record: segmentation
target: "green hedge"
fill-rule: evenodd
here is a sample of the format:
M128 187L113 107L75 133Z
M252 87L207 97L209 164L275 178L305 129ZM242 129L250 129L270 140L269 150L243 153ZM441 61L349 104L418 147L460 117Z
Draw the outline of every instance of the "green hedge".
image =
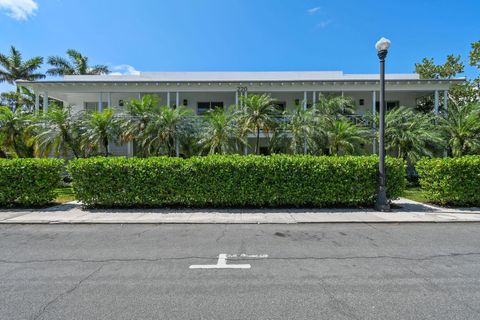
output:
M442 204L446 204L466 206L480 206L480 156L467 156L456 158L445 158L423 159L417 163L417 171L420 177L420 184L427 197L430 201Z
M47 204L55 198L54 190L58 187L61 177L61 172L64 162L59 159L0 159L0 206L12 206L16 205L29 206L39 206Z
M234 207L323 206L354 206L371 205L375 202L377 162L376 157L326 157L275 155L266 157L262 156L237 156L217 156L195 157L187 159L162 157L156 158L94 158L73 160L68 164L68 169L73 179L73 186L77 199L89 206L109 206L128 207L137 206ZM390 198L396 198L402 194L405 184L405 166L402 160L388 158L387 163L388 189Z

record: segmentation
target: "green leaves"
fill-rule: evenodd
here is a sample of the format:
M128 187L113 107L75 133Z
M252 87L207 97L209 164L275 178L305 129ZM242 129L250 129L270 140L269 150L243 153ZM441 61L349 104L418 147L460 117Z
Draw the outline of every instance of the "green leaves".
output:
M420 184L428 199L433 202L443 204L449 204L463 206L480 206L480 156L466 156L455 158L447 158L423 159L417 163L417 170L420 176Z
M38 206L45 205L52 201L55 197L54 191L60 183L64 160L56 159L0 159L0 206L12 206L16 205L33 206Z
M74 190L77 198L87 206L146 207L172 206L195 207L277 207L281 206L298 207L312 206L316 207L333 206L371 206L375 200L378 162L376 157L326 157L275 155L267 157L231 155L227 156L213 155L204 157L194 157L186 159L164 157L152 158L95 158L72 160L67 167L72 176ZM392 199L401 195L405 185L405 166L403 160L387 158L388 196Z

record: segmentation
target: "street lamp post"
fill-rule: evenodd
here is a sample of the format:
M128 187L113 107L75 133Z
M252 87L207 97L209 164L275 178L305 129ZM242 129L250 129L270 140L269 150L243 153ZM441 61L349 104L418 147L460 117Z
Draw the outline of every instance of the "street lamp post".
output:
M382 37L375 45L380 62L380 97L379 101L380 105L379 116L379 164L378 185L377 198L375 208L379 211L390 211L390 206L387 199L386 190L385 154L385 144L384 140L385 136L385 61L391 42L387 39Z

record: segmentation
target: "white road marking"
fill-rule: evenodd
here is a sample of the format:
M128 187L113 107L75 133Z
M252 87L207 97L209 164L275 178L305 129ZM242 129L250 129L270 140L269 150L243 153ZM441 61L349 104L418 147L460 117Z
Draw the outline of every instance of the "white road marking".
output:
M250 269L252 265L248 264L227 264L227 258L266 258L269 256L265 254L259 255L255 255L239 254L241 255L236 254L230 255L222 253L223 254L219 254L217 264L211 265L190 265L189 269Z

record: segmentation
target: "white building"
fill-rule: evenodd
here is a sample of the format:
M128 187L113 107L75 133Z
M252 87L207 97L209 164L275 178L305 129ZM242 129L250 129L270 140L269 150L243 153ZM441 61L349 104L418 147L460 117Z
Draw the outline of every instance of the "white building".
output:
M355 101L358 117L369 111L375 113L378 106L379 74L345 74L340 71L323 71L319 72L146 72L135 75L66 76L60 80L34 81L17 81L18 85L26 86L36 93L36 110L48 110L48 99L43 99L43 106L40 106L40 96L53 98L71 106L74 111L91 110L101 110L107 107L121 109L131 98L138 98L145 94L155 94L159 96L162 104L170 106L183 105L193 110L197 115L213 107L221 107L226 108L239 103L239 97L243 95L269 93L282 108L290 109L301 103L306 107L315 103L320 94L337 94L351 97ZM434 94L434 112L438 112L440 105L447 106L447 92L452 85L463 82L465 79L432 80L420 79L418 74L386 74L386 94L387 108L400 105L415 107L419 98ZM117 146L112 150L115 154L132 156L133 152L132 146Z

